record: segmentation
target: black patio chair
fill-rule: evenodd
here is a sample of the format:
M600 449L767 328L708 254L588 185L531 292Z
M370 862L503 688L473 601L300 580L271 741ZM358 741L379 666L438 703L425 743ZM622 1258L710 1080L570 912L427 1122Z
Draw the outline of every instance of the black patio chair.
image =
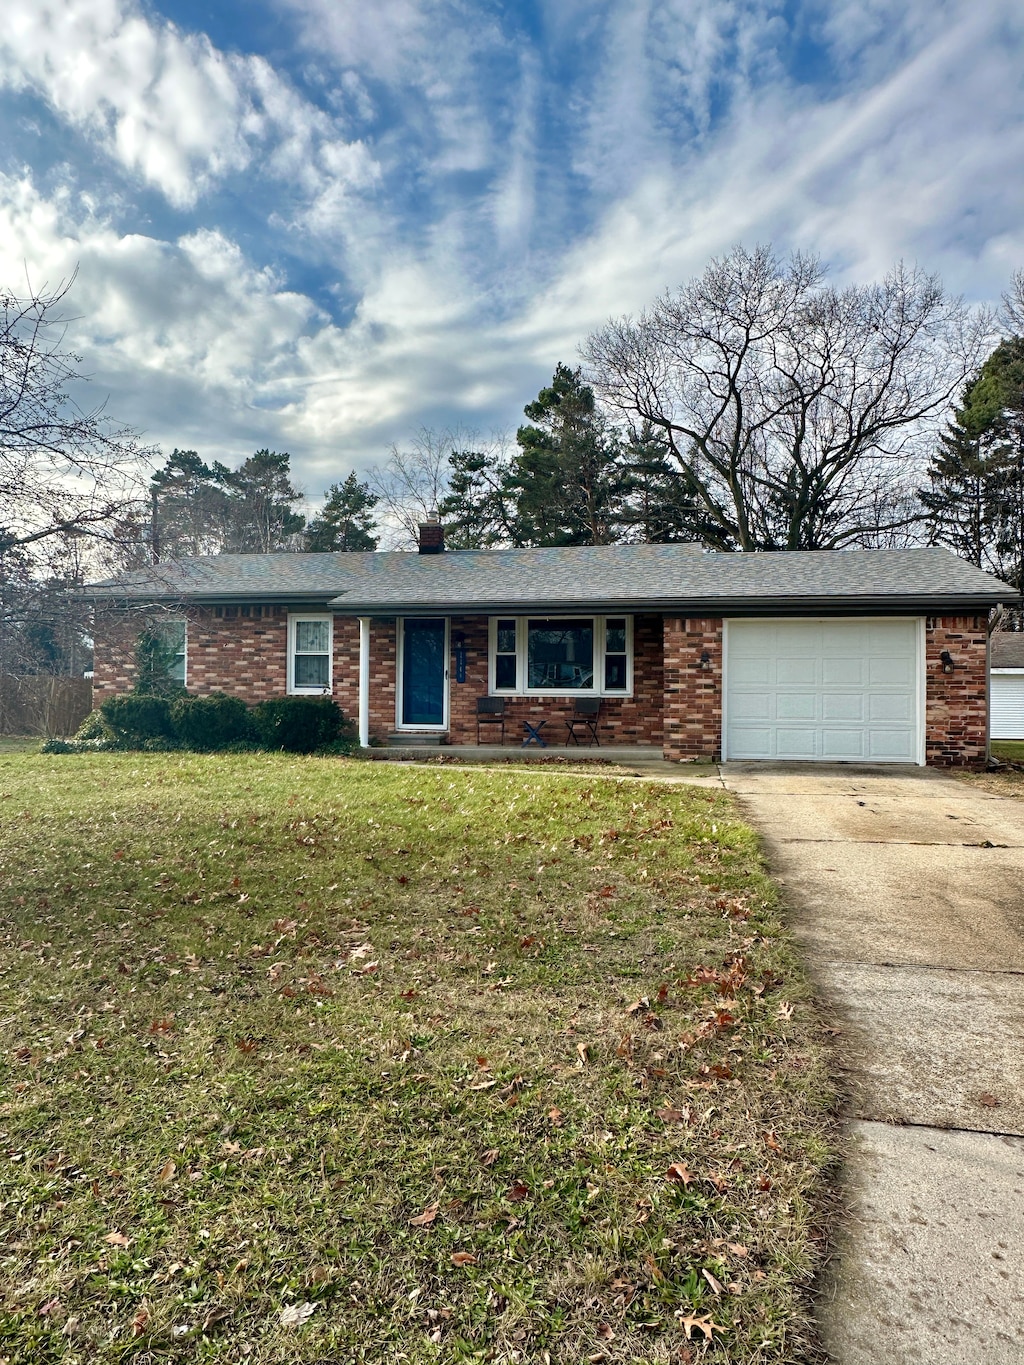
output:
M476 709L477 731L477 744L481 744L481 725L487 725L500 724L501 728L500 744L504 745L505 733L505 697L477 697Z
M601 706L601 699L576 698L572 717L566 721L568 732L567 743L572 742L579 746L580 741L576 728L589 735L593 744L600 747L600 743L597 732L598 722Z

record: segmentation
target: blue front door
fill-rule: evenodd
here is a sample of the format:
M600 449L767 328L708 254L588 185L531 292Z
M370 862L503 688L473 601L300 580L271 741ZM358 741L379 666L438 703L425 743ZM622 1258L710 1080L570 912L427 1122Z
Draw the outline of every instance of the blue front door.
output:
M405 619L403 630L401 725L409 727L444 727L447 677L446 622L443 618L429 619Z

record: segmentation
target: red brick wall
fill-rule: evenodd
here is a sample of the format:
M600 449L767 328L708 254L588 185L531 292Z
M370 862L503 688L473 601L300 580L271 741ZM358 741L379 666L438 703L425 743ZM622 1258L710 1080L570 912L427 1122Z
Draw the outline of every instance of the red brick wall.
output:
M666 616L664 622L664 756L669 759L684 760L719 758L721 753L722 697L722 622L720 618L683 618ZM700 657L705 650L710 655L711 667L705 670L700 667Z
M988 716L987 693L987 616L927 617L926 627L926 762L936 766L968 766L983 763L987 753ZM940 654L947 649L954 660L954 670L951 674L943 673Z
M94 616L93 631L94 649L93 706L97 707L109 697L130 691L135 681L134 659L136 639L146 624L146 617L123 609L97 608Z
M640 746L661 744L663 682L661 617L651 615L634 617L633 696L626 698L603 697L597 732L601 744ZM461 684L455 680L453 657L451 663L449 738L452 744L477 744L476 698L488 695L488 618L484 616L452 617L451 634L463 633L467 655L466 682ZM550 743L563 744L568 736L566 721L573 713L574 699L563 697L506 697L505 744L521 745L524 733L523 721L548 721L541 735ZM500 727L486 724L481 731L481 743L496 743L500 737Z
M722 623L720 619L637 616L634 622L634 695L626 699L604 698L599 732L602 744L662 745L665 757L680 760L719 757L721 750ZM929 765L965 766L982 762L987 752L986 619L983 615L928 618L926 636L926 752ZM265 604L247 608L192 608L188 614L188 690L196 695L221 690L252 703L286 693L287 607ZM148 619L143 613L99 608L95 624L94 705L133 686L135 641ZM450 630L464 634L467 652L466 683L450 682L450 743L476 743L475 698L488 694L487 617L453 617ZM370 733L381 740L396 730L397 636L395 618L374 618L371 623ZM334 616L334 697L353 720L358 714L358 620L352 617ZM520 744L525 720L546 720L545 737L562 744L573 698L508 698L506 709L506 744ZM943 674L939 655L947 648L956 662L953 674ZM713 663L709 670L699 669L700 654L706 649ZM498 727L485 727L481 738L494 742Z

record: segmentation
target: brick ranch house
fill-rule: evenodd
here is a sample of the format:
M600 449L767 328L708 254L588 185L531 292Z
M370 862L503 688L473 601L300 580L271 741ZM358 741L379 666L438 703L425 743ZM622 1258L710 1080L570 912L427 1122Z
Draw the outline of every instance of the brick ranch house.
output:
M419 553L219 555L161 565L94 586L95 702L131 688L135 639L147 617L178 631L181 677L194 695L221 690L251 703L283 694L328 694L358 723L361 743L435 738L452 745L478 744L478 703L504 710L506 744L520 745L528 721L549 741L564 744L577 698L599 700L598 733L601 744L659 747L667 759L864 761L965 766L985 760L988 741L988 617L994 605L1018 600L1012 588L941 549L710 554L693 545L642 545L445 552L442 527L434 520L421 528ZM497 742L498 725L486 723L482 743Z

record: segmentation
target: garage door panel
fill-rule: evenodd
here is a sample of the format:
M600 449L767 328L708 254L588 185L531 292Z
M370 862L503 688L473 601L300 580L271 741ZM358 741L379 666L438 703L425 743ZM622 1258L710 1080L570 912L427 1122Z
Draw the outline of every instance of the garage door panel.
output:
M848 656L827 657L822 660L822 681L827 686L844 686L861 687L866 680L866 661L860 656Z
M735 699L732 717L737 723L751 721L769 721L774 719L771 694L766 690L760 693L739 693Z
M829 728L822 728L822 749L824 753L839 760L853 761L863 759L866 755L867 747L863 729Z
M766 657L759 657L755 658L742 655L738 655L731 659L731 667L737 683L750 684L757 684L767 688L774 680L774 673L772 661Z
M871 728L868 732L868 750L866 755L870 760L887 761L911 761L905 756L914 749L914 733L912 729L896 730L882 730Z
M834 618L729 623L726 667L725 748L728 758L919 762L920 735L919 664L919 621L911 619L869 622Z
M778 659L775 672L776 682L781 685L802 684L816 684L819 668L819 661L812 657L784 657Z
M818 695L813 693L778 692L776 696L775 716L779 721L796 720L814 721L817 717Z
M784 759L803 759L819 757L818 748L818 732L815 728L793 727L780 725L775 728L776 746L775 758Z
M904 688L912 686L916 673L916 660L897 657L889 658L871 658L868 662L868 685L872 687L892 687Z
M867 718L866 714L865 696L857 693L825 693L822 697L822 708L821 713L823 721L847 721L861 723Z
M774 757L773 742L774 729L767 727L758 727L739 724L735 729L736 742L738 749L742 751L743 755L752 759L770 759Z
M912 724L916 708L913 697L905 693L876 693L868 696L868 719L872 722L896 722L904 725Z

